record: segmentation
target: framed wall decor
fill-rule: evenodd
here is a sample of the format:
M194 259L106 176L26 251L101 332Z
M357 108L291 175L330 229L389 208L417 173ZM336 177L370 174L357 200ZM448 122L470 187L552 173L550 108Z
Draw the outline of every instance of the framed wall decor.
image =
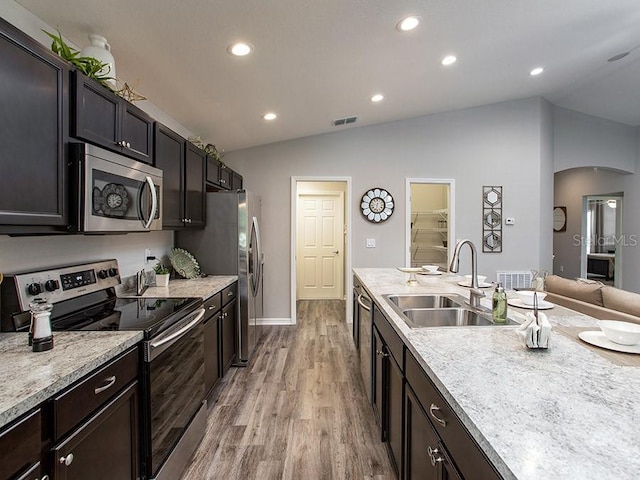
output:
M566 207L564 206L555 206L553 212L553 228L554 232L561 232L566 231L567 226L567 222Z
M502 186L483 186L482 203L482 224L483 228L482 251L489 253L501 253L503 240L502 227L502 201L503 191Z
M360 206L362 215L369 221L373 223L378 223L386 221L393 214L394 206L394 201L392 196L384 189L377 187L370 189L363 195Z

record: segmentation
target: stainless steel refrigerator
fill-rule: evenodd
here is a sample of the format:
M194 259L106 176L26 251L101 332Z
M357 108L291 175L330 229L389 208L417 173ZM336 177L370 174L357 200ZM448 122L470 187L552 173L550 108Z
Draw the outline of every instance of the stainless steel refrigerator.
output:
M263 256L260 238L259 222L261 209L261 201L259 197L244 190L229 192L206 193L206 226L203 230L181 231L176 232L175 241L176 246L186 249L195 256L200 266L201 272L212 275L238 275L238 312L236 330L236 365L244 366L249 361L261 334L261 328L258 323L263 315Z

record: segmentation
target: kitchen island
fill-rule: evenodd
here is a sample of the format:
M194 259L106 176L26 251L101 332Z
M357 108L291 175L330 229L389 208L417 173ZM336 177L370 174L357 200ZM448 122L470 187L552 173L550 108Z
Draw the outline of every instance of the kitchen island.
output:
M548 350L526 350L516 332L519 326L450 327L411 329L385 300L384 294L455 293L468 296L468 290L456 283L464 278L456 275L419 276L419 286L407 286L408 275L394 269L358 268L353 271L371 297L493 465L504 478L521 480L564 479L636 479L640 477L640 436L636 433L640 420L640 366L621 366L597 352L595 348L560 333L560 329L596 327L595 319L558 306L546 311L554 330ZM526 311L510 307L510 318L521 323ZM489 298L481 300L484 306L490 307ZM489 297L493 289L485 289Z

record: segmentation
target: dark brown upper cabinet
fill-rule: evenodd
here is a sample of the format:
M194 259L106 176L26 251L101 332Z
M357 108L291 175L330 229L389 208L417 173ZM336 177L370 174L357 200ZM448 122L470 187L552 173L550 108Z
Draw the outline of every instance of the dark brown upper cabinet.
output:
M163 229L176 229L185 227L196 228L202 228L205 224L205 152L160 123L155 122L155 166L163 171Z
M0 169L4 172L0 176L0 233L19 234L65 232L69 220L67 191L68 181L66 158L68 139L69 68L67 63L34 40L0 18Z
M140 109L124 99L120 97L98 82L91 79L76 70L73 75L74 107L74 112L71 130L71 135L75 137L149 164L153 164L153 119Z
M207 186L210 191L229 190L238 190L242 189L243 177L238 173L234 171L217 159L207 155L206 178L206 182Z

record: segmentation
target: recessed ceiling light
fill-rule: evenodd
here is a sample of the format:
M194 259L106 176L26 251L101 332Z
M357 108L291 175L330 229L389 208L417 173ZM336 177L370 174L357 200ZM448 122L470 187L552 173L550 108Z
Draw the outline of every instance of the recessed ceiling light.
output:
M245 56L251 53L254 49L253 45L249 43L243 42L239 42L228 46L227 50L231 55L238 56Z
M545 70L541 67L537 67L530 71L530 75L532 76L536 76L541 74Z
M408 16L400 21L396 27L399 31L405 32L403 31L409 31L415 29L419 24L422 18L419 16Z
M372 96L371 99L372 102L379 102L383 100L384 98L385 97L381 94L376 94Z
M270 112L265 114L262 117L263 119L268 121L275 120L277 117L276 113Z
M447 66L451 65L457 61L457 59L455 56L451 55L444 57L441 62L441 63L443 66Z

